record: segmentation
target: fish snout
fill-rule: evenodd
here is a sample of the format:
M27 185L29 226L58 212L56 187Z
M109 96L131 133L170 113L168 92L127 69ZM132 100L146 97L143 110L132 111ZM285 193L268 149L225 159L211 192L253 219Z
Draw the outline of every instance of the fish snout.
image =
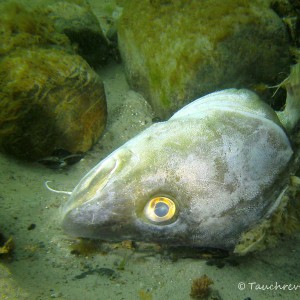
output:
M113 174L117 167L118 163L117 159L113 157L108 158L101 162L88 173L79 183L75 188L72 193L69 199L65 205L63 209L63 215L66 215L70 211L94 199L97 195L106 185L110 178Z
M111 208L113 204L108 199L105 188L108 184L118 180L126 166L133 156L133 154L130 150L124 149L118 149L93 168L90 172L86 174L72 192L69 199L62 209L63 227L66 232L72 234L72 232L76 233L78 237L78 231L82 231L87 222L90 231L94 224L105 224L107 223L105 218L108 218L111 213Z

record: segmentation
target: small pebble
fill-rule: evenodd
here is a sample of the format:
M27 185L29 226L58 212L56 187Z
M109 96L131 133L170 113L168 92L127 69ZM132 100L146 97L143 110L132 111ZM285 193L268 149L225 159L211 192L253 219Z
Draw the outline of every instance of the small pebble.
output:
M27 230L32 230L36 228L36 224L33 223L31 224L27 227Z

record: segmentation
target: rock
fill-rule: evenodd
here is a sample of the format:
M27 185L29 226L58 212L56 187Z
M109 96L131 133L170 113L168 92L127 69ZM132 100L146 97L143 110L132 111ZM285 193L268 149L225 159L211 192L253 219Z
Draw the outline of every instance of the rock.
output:
M36 7L30 9L24 5L8 1L0 4L1 17L0 24L0 150L26 160L38 160L50 156L58 150L63 150L71 154L88 151L101 135L106 123L106 101L102 81L83 58L76 54L67 36L57 31L52 20L48 17L47 12L44 8Z
M175 0L150 1L146 0L131 0L125 6L119 24L118 35L119 47L125 67L128 80L132 88L142 94L151 104L157 116L165 118L189 102L210 92L231 87L255 89L259 93L262 89L266 98L273 92L264 87L278 84L289 72L290 59L288 34L282 21L276 13L268 7L267 1L253 1L233 0L227 1L217 0L213 2L193 0L189 1Z
M60 48L68 51L73 52L70 42L67 36L56 31L53 23L47 16L44 9L40 8L36 8L28 9L27 6L15 2L7 1L2 3L0 1L0 37L1 41L0 46L0 58L1 58L17 48L45 47L47 48L51 47Z
M111 118L112 122L108 125L108 129L103 137L103 141L107 141L108 137L111 141L103 144L107 144L110 148L113 144L115 149L119 147L128 140L152 124L153 112L149 104L141 95L131 90L124 95L122 103L115 108L111 113ZM130 120L130 123L127 121Z
M67 35L72 43L76 45L78 54L82 56L91 66L96 68L104 63L108 59L110 50L109 44L101 29L99 22L88 5L79 4L62 1L57 2L48 6L48 17L53 20L56 30Z
M6 55L0 62L0 150L24 159L35 160L51 155L55 149L64 149L72 153L84 152L89 150L103 132L106 122L106 100L103 85L100 78L80 56L68 53L62 50L37 48L25 49L21 48Z

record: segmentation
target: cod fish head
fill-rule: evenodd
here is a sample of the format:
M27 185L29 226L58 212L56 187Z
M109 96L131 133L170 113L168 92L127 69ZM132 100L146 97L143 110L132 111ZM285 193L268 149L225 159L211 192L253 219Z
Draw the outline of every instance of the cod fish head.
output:
M154 124L113 152L96 166L80 181L63 209L63 228L69 235L111 241L132 240L186 246L211 247L226 249L232 249L238 241L241 234L269 216L280 202L280 195L287 182L287 169L293 153L288 138L281 126L274 111L250 91L231 89L210 94L191 103L178 112L168 121Z

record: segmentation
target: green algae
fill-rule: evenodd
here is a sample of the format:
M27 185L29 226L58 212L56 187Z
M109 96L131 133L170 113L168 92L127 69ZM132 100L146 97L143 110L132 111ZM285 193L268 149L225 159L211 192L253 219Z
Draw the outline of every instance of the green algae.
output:
M6 12L1 14L0 25L0 35L1 39L0 50L0 55L5 55L14 50L21 47L25 48L39 46L48 47L52 46L65 47L70 47L69 41L66 36L55 31L53 22L47 17L47 13L45 9L37 8L33 10L27 9L24 5L13 2L9 2L1 4L0 9Z
M143 93L161 117L168 116L189 101L208 92L215 90L215 84L219 85L219 89L226 87L226 81L222 87L223 82L231 78L233 84L227 83L228 87L235 87L235 76L251 81L250 77L255 78L259 81L267 78L265 74L259 75L260 71L252 68L253 54L257 53L257 42L248 42L253 36L264 35L268 17L273 22L272 17L276 16L268 7L268 1L254 1L201 1L201 5L197 0L184 1L180 0L144 1L133 0L128 2L124 8L123 14L119 22L119 39L121 53L125 62L128 77L132 87ZM236 62L240 60L248 66L242 73L234 70ZM261 10L266 10L266 20L262 16ZM268 33L262 39L269 41ZM261 60L267 60L267 54ZM241 53L234 57L236 51ZM225 75L217 74L218 70ZM233 63L229 64L231 58ZM250 75L254 72L259 73ZM235 44L234 48L231 43Z
M87 151L96 140L98 135L105 128L106 108L103 86L99 77L91 70L89 66L80 56L67 53L63 50L39 48L25 49L21 48L11 52L0 61L0 147L2 151L27 159L34 160L51 154L56 148L65 149L73 153Z

